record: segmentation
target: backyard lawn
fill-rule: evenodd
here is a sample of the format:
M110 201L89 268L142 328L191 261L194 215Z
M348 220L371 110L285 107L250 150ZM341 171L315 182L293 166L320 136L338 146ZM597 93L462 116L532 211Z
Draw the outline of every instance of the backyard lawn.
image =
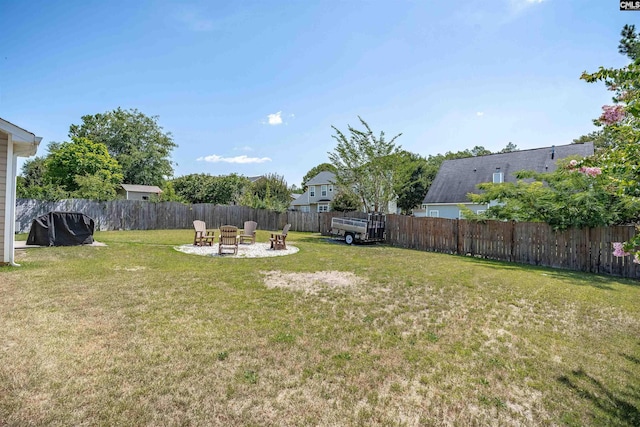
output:
M0 268L0 426L47 425L161 426L188 425L254 426L299 426L582 425L640 426L640 283L628 280L374 245L348 246L311 233L289 233L287 244L300 248L294 255L251 259L207 257L178 252L172 247L193 241L192 230L97 232L95 238L108 246L37 248L17 251L15 260L23 266ZM258 231L259 245L269 240L267 231Z

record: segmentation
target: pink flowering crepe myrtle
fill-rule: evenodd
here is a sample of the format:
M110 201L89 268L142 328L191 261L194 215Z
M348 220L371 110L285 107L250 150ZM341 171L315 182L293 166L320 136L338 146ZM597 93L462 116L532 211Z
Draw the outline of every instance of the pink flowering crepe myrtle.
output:
M582 166L576 169L578 165L578 160L572 160L568 163L568 167L571 172L577 171L591 177L595 177L602 174L602 169L598 167L594 167Z
M603 111L602 115L598 118L601 122L607 125L612 125L619 122L624 118L625 114L624 107L619 105L610 106L606 105L602 107Z
M622 257L630 255L632 255L631 253L625 251L624 247L624 243L620 242L613 242L612 244L614 248L613 255L616 257ZM634 255L633 253L633 263L640 264L640 253L635 253Z

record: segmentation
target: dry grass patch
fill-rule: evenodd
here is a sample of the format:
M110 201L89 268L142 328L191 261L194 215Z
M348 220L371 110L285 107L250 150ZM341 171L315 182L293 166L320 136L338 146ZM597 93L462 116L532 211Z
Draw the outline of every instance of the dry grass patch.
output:
M323 425L411 426L448 425L602 425L625 426L640 424L640 340L640 287L634 282L581 274L519 266L386 247L339 245L309 234L290 233L300 250L296 256L246 259L197 257L175 251L172 247L192 241L192 230L99 233L107 248L34 248L17 254L23 267L0 270L0 425ZM265 242L269 235L262 231L257 240Z
M301 291L308 294L317 294L322 291L331 290L348 289L366 283L366 279L357 276L351 272L329 271L321 271L310 273L285 273L281 271L262 271L265 286L271 289L277 288L295 291Z

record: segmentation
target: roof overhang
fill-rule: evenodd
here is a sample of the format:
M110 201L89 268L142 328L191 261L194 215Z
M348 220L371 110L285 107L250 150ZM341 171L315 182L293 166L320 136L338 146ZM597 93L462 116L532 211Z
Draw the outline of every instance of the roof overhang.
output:
M10 135L10 140L13 144L13 154L22 157L27 157L35 155L40 142L41 142L42 138L5 120L0 118L0 131L1 131Z

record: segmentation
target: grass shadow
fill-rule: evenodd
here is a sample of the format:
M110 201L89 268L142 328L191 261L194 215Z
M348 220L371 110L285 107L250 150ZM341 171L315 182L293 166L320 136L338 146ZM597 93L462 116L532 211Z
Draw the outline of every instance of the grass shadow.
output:
M475 265L482 265L493 268L498 268L504 270L512 270L539 272L549 277L566 281L579 286L589 286L599 289L615 291L616 289L610 285L613 283L636 287L640 286L640 281L631 279L597 274L549 267L496 260L470 256L455 255L462 263L469 263ZM444 255L454 255L452 254L443 254Z
M612 423L621 426L640 426L640 410L638 404L640 397L637 390L615 393L604 385L598 380L588 374L581 369L571 371L568 375L563 375L558 377L558 381L569 388L580 397L588 400L596 407L603 411L607 417L607 424Z

